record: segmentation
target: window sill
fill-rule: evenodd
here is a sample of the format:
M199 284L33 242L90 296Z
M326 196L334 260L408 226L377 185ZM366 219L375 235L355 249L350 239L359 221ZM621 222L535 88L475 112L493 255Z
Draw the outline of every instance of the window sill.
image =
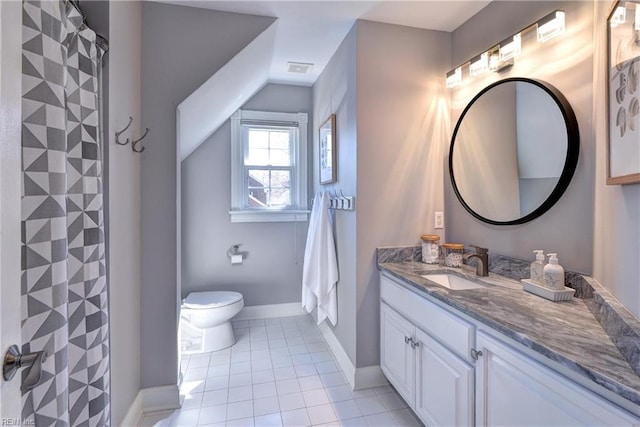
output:
M279 210L271 211L241 210L233 210L229 212L231 221L232 223L253 222L287 222L308 221L309 211L305 210Z

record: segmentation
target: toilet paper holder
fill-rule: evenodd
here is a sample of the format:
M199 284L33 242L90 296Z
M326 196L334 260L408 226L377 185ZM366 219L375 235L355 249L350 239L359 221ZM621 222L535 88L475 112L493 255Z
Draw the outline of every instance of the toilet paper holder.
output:
M238 248L242 245L240 244L234 244L227 250L227 255L230 259L232 264L241 264L246 254L245 252L240 252Z

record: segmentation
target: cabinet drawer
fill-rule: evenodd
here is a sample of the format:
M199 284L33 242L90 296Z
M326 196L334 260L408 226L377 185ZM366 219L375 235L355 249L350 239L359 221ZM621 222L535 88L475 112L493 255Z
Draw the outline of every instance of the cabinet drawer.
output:
M470 351L475 343L475 326L431 302L427 298L405 288L381 274L381 299L393 307L419 327L438 340L465 360L471 360Z

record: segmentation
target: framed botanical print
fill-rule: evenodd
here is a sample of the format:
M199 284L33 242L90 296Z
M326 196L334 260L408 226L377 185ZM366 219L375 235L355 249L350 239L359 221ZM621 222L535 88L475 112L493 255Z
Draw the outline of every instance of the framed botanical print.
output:
M337 156L336 133L336 114L331 114L329 118L322 124L319 130L319 159L320 181L321 184L327 184L337 181L337 167L336 160Z
M640 0L632 1L616 1L607 19L607 39L608 43L607 64L607 110L608 132L607 161L607 184L628 184L640 182Z

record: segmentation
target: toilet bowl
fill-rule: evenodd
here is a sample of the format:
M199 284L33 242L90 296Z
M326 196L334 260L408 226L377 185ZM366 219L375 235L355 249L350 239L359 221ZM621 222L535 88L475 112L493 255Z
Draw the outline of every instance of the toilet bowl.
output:
M183 301L181 309L181 316L191 327L202 331L202 337L201 352L207 352L215 351L229 347L236 343L231 323L231 319L244 307L243 295L237 292L219 291L207 291L205 292L190 292Z

